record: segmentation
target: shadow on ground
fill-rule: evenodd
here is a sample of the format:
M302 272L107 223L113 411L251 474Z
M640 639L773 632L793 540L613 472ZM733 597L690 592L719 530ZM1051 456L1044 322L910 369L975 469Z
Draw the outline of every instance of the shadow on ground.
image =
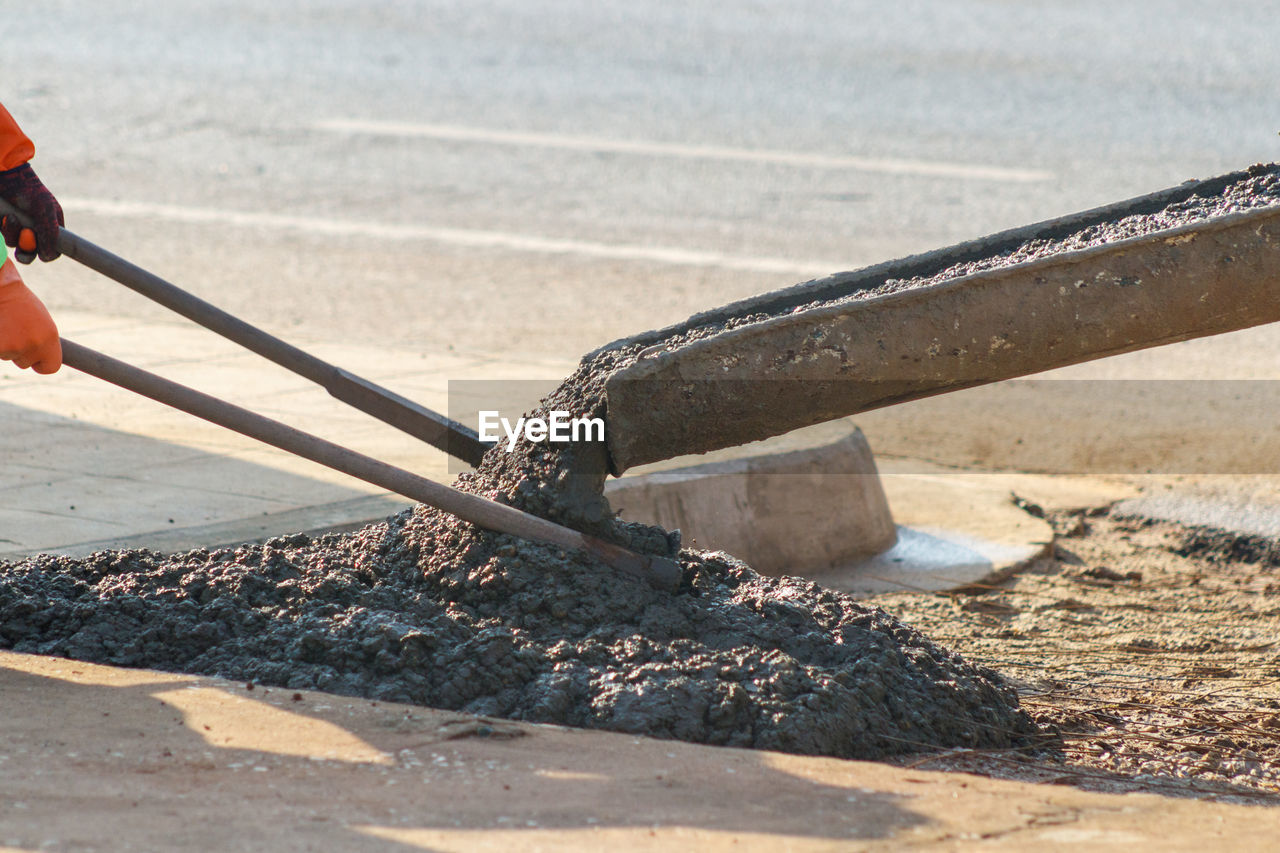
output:
M924 822L898 795L853 787L815 782L772 765L778 756L544 726L523 725L321 694L259 687L0 652L0 691L7 709L0 724L0 786L12 801L0 823L10 846L33 849L55 837L63 846L111 839L112 846L158 849L475 849L478 840L508 848L536 836L540 844L595 844L617 839L672 844L775 840L831 841L833 849L850 841L883 838Z
M227 433L232 442L209 444L202 439L183 444L133 434L0 402L0 427L6 436L0 450L0 559L13 559L46 550L78 557L106 548L144 547L162 552L218 545L384 517L407 505L408 501L303 476L245 459L244 445Z

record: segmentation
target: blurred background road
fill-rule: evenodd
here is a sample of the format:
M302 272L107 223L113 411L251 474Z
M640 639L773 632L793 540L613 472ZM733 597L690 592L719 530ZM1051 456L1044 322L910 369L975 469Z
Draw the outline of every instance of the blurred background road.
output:
M66 205L69 227L272 331L372 346L570 359L611 339L672 322L726 301L1270 160L1280 151L1280 3L951 1L943 2L630 2L515 0L472 2L245 0L47 0L6 27L3 100L37 143L36 169ZM866 424L878 449L996 467L1035 467L1037 440L1018 431L1016 410L994 426L985 405L954 394L946 425L911 443L914 428L937 417L904 406ZM1274 334L1265 329L1110 363L1089 375L1280 378ZM132 294L64 261L26 274L50 306L146 319L166 316Z
M71 228L269 327L416 346L530 351L572 357L605 341L747 295L1276 158L1280 147L1278 4L1163 2L725 2L467 2L247 0L48 0L7 30L2 99L37 142L36 170L66 202ZM53 307L139 312L138 298L88 277L67 263L29 276Z

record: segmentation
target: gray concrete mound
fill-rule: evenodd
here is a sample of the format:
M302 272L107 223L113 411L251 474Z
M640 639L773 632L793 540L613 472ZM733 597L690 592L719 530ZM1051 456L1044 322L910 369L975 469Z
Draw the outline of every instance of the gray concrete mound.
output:
M299 534L254 547L164 556L144 551L102 552L84 560L40 556L0 570L0 647L116 665L208 674L293 688L309 688L524 720L604 729L705 743L867 759L930 747L1006 747L1033 744L1037 729L996 674L967 663L881 611L799 579L763 578L725 554L680 553L685 581L674 596L613 572L585 557L483 531L422 507L352 534L314 539Z

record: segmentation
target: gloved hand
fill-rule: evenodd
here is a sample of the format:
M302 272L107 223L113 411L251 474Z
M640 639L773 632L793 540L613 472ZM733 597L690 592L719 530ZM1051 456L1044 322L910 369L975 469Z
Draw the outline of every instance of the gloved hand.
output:
M65 224L63 212L57 200L43 184L29 164L25 163L15 168L0 172L0 197L31 219L34 227L35 253L20 247L20 235L24 228L15 217L7 216L0 219L0 230L7 246L19 249L15 254L16 259L24 263L30 263L37 254L42 261L50 261L59 257L58 243L58 227Z
M0 359L12 360L19 368L33 368L37 373L48 374L56 372L62 364L62 353L59 335L53 320L44 305L25 285L12 261L6 260L0 268Z

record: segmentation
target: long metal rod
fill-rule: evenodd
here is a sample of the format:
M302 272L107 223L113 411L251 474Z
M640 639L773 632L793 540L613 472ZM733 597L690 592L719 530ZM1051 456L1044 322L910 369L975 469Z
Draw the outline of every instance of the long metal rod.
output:
M473 466L477 466L488 446L468 427L418 404L383 387L324 361L236 317L62 227L59 233L58 247L63 254L208 329L320 385L332 396ZM0 215L14 215L26 223L26 217L1 200Z
M569 549L583 549L617 570L642 578L657 588L671 590L678 585L682 573L674 560L637 554L593 537L508 506L440 484L143 370L63 338L63 363L80 371L299 456L452 514L481 527Z

